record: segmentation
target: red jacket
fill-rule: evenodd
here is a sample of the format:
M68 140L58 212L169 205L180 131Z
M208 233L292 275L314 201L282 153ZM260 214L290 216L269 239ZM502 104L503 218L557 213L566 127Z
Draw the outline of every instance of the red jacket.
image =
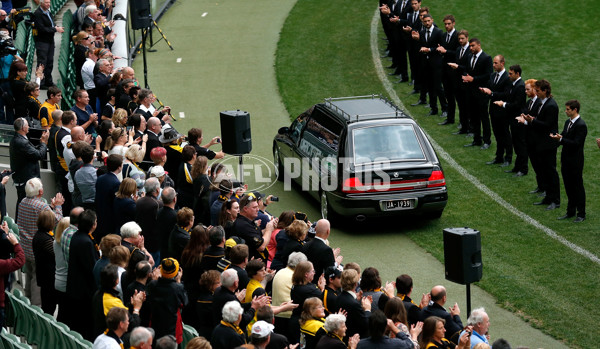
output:
M25 257L24 252L19 243L14 246L14 251L15 257L8 259L1 259L0 262L0 307L3 308L5 307L5 284L4 286L5 275L17 270L22 267L25 263Z

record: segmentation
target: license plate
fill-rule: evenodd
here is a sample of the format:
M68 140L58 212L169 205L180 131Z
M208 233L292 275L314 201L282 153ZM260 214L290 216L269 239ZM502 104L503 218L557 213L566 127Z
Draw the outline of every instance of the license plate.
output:
M402 210L413 209L414 207L414 200L412 199L405 199L401 200L397 200L385 201L384 203L384 207L386 211L398 210Z

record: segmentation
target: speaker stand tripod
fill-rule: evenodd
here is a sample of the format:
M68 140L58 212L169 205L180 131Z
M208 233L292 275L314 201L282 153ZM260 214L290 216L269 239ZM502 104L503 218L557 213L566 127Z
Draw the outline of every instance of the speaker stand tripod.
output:
M162 40L164 40L171 50L174 50L174 48L168 39L155 20L152 20L152 23L150 27L150 49L147 50L150 52L156 52L156 49L152 49L155 45L156 44ZM155 27L159 33L161 37L162 38L155 42L153 41L152 28Z

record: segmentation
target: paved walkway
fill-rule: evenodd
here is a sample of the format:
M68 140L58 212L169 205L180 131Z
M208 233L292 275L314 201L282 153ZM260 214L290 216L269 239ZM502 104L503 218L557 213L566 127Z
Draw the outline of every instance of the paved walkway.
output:
M176 117L183 113L184 118L175 123L176 128L183 132L192 127L202 127L206 140L220 133L218 113L224 110L241 109L251 112L253 153L270 159L272 139L279 127L289 125L289 117L281 102L274 71L276 48L279 32L289 11L295 2L291 0L267 0L243 2L227 0L219 2L200 0L176 2L159 24L175 48L173 52L163 43L157 43L158 52L148 53L149 83L152 89L165 104L172 106ZM333 246L341 246L346 262L357 261L364 267L371 265L377 266L384 280L393 280L399 273L409 273L415 280L414 298L418 299L431 285L442 284L448 286L449 304L460 303L464 324L467 318L464 286L449 283L444 278L444 267L438 260L419 247L403 234L396 233L392 227L386 227L385 231L364 231L360 233L334 229L330 240ZM522 345L534 348L563 348L562 344L538 331L517 316L496 305L495 299L477 287L472 287L473 307L484 306L490 315L492 340L503 337L509 340L513 346ZM289 209L304 211L313 219L318 218L317 202L295 192L285 192L279 182L268 193L280 196L281 201L271 206L274 213ZM133 64L138 78L143 84L142 57ZM315 54L304 52L299 47L298 54Z

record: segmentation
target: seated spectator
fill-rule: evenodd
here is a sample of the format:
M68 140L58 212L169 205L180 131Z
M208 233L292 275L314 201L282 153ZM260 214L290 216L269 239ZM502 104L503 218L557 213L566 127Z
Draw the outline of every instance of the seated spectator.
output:
M221 210L219 216L219 226L223 227L225 233L225 237L228 238L235 235L233 229L233 224L239 213L239 202L232 200L228 200L222 205Z
M366 338L368 333L368 319L371 314L371 301L370 297L362 297L362 299L358 299L355 291L358 285L359 279L359 274L354 269L347 269L342 272L341 283L343 291L337 298L337 304L339 308L347 313L347 319L346 323L348 328L346 336L351 337L355 334L359 334L361 338Z
M106 314L106 322L107 332L103 333L96 337L93 344L94 349L123 347L123 342L121 338L127 331L129 324L129 315L127 309L118 307L114 307Z
M217 265L222 258L224 257L225 253L224 249L225 245L225 235L222 227L218 226L216 227L212 227L208 232L210 246L207 247L202 256L201 263L201 267L202 271L214 270L218 270Z
M117 234L122 226L127 222L134 221L135 215L136 202L138 198L137 183L131 178L124 178L120 185L115 197L113 205L113 218L115 222L115 233Z
M219 272L215 270L207 270L201 276L199 282L199 291L195 305L194 303L196 316L198 321L195 327L197 330L200 336L204 337L210 340L212 333L212 331L217 324L214 320L212 313L213 309L213 296L217 288L221 286L220 277L221 276Z
M368 320L368 333L371 335L367 338L361 339L357 346L358 349L391 348L413 349L414 345L409 336L394 326L392 326L391 331L396 333L396 338L390 338L384 334L389 327L388 324L388 320L381 310L375 310Z
M32 246L35 259L36 280L40 289L41 299L42 303L41 307L44 312L53 315L57 304L57 298L54 285L55 283L55 259L53 247L54 237L52 231L55 225L55 217L53 212L49 210L41 211L37 219L37 225L38 229L32 241Z
M13 258L4 259L0 259L0 326L4 326L4 322L5 316L4 317L5 301L5 281L8 275L24 266L25 262L25 257L24 252L16 236L9 230L7 222L5 220L2 224L1 228L4 234L6 234L7 241L13 246L14 256Z
M289 324L289 333L288 338L292 344L298 343L300 336L300 327L299 323L304 303L306 299L313 297L321 298L325 284L325 281L323 277L320 278L317 286L309 282L313 279L314 269L311 262L305 261L307 262L300 262L294 270L292 278L293 285L290 294L292 302L299 305L299 307L293 310Z
M484 308L477 308L472 310L470 315L467 321L467 326L472 327L471 334L471 348L474 348L478 343L483 343L489 346L489 342L486 334L488 333L490 324L489 317ZM462 337L468 329L461 332Z
M192 167L196 159L196 153L193 147L189 146L185 146L182 150L182 161L179 167L178 173L179 177L177 180L178 186L177 185L178 201L179 207L186 207L193 209L194 204L193 187Z
M188 132L188 145L193 146L197 153L197 157L203 156L210 160L219 159L223 158L225 154L222 151L216 152L209 150L208 148L216 144L220 144L221 140L219 136L212 138L208 144L201 146L203 138L202 134L202 130L198 128L191 128Z
M172 258L164 258L161 263L161 276L158 280L150 282L147 288L147 299L151 308L151 323L156 333L156 337L161 337L165 335L174 335L179 345L183 339L182 334L181 309L188 304L188 300L187 295L181 281L182 272L177 261Z
M109 254L113 247L121 245L121 236L113 234L108 234L101 239L99 246L101 253L101 258L97 260L94 266L93 271L94 279L96 285L100 285L100 273L110 262L109 258Z
M445 320L436 316L430 316L424 320L420 341L419 344L421 348L443 349L447 348L464 349L470 348L470 335L464 335L460 338L458 346L444 338L446 330L445 327Z
M399 297L391 297L385 305L384 313L387 318L391 320L396 328L402 333L409 336L405 338L403 335L400 339L404 341L408 340L412 341L415 348L418 347L418 337L422 329L422 322L418 322L415 326L411 326L409 330L405 309L403 302ZM388 328L385 333L391 338L396 338L396 331L390 328Z
M312 297L305 300L300 320L300 330L301 334L300 343L301 347L308 349L314 349L322 336L327 333L323 327L325 319L324 320L325 314L324 307L322 301L316 297Z
M246 343L246 337L240 325L244 311L239 302L233 301L229 301L222 308L222 320L214 329L211 336L211 345L213 349L228 349L235 348Z
M194 221L193 211L185 206L177 212L177 224L170 233L168 246L168 257L174 258L179 261L181 261L181 255L184 249L190 240L190 230L192 229Z
M345 324L346 318L343 314L331 314L326 317L323 328L326 330L326 335L322 336L316 345L316 349L355 349L360 339L359 335L357 334L349 338L347 347L342 338L345 338L347 328Z

